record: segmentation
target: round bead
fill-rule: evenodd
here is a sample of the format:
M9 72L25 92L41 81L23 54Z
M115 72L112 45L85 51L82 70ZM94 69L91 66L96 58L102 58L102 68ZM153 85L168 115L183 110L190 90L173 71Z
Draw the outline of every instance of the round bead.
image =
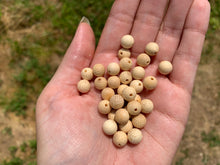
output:
M124 35L121 39L121 46L124 48L128 49L132 47L134 43L134 38L130 35Z
M132 87L127 87L123 89L122 93L122 97L127 101L131 101L135 99L136 93L135 89Z
M124 88L129 87L127 85L123 84L119 86L117 90L117 93L120 95L122 95L122 92Z
M95 88L99 90L101 90L105 88L106 88L107 84L107 80L103 77L97 77L94 82Z
M108 82L107 82L109 87L113 89L115 89L119 87L120 85L120 80L118 76L112 76L108 78Z
M81 71L81 75L82 79L91 80L93 77L93 70L90 68L85 68Z
M136 94L136 96L134 100L140 103L141 103L141 99L140 95Z
M121 73L119 77L122 84L129 84L132 80L132 76L130 72L128 71L125 71L121 72Z
M148 113L152 112L152 111L154 107L153 102L152 101L148 99L145 99L141 101L142 113Z
M108 135L112 135L116 133L118 128L118 127L115 121L113 120L107 120L103 123L103 127L102 127L105 134Z
M131 52L128 50L123 48L119 50L118 53L118 58L121 59L125 57L129 57L128 58L131 56Z
M128 133L133 127L132 123L129 119L127 123L123 125L119 125L120 130L126 133Z
M116 109L115 111L114 109L112 110L111 111L108 115L108 119L114 120L115 116Z
M158 68L159 72L164 75L167 75L172 72L173 68L172 64L168 61L161 61Z
M120 67L119 64L112 62L114 63L110 63L107 68L107 70L108 74L113 76L118 75L120 71Z
M113 143L118 147L122 147L126 145L128 140L126 133L125 133L122 131L118 131L114 134L113 139Z
M137 144L141 142L143 136L142 133L139 129L135 128L131 129L128 133L128 139L131 144Z
M122 108L124 104L124 100L122 96L118 95L115 95L111 97L110 100L110 106L114 109L118 109Z
M147 44L145 48L145 52L149 55L152 56L156 55L159 50L159 48L158 44L154 42L151 42Z
M132 60L129 58L125 57L121 59L119 63L121 70L127 71L131 69L132 67Z
M102 114L108 114L111 110L111 108L108 100L103 100L99 102L98 107L98 111Z
M140 129L145 127L144 126L146 125L146 117L142 114L140 114L132 118L132 123L134 127L135 127Z
M132 77L137 80L139 80L143 79L145 75L145 71L143 67L139 66L135 67L132 69Z
M89 81L84 79L85 80L80 80L77 85L77 87L78 91L82 93L86 93L89 92L91 86L90 85Z
M143 85L142 81L138 80L134 80L130 83L130 87L133 87L135 89L136 93L141 93L143 90Z
M140 66L145 67L149 65L151 61L150 57L146 54L145 53L141 53L137 58L137 64Z
M110 100L110 99L115 93L113 89L108 87L106 88L104 88L101 93L102 98L105 100Z
M145 78L143 82L144 86L147 90L151 90L155 88L156 88L157 84L157 79L153 76L149 76Z
M127 110L125 109L120 109L118 110L117 110L115 114L115 118L114 118L117 123L120 124L126 124L128 122L129 118L129 114Z
M128 103L127 106L127 111L128 111L130 115L138 115L141 111L141 104L139 102L135 101L132 101Z
M103 65L101 64L95 64L93 67L93 74L98 77L100 77L104 75L105 71L105 69Z

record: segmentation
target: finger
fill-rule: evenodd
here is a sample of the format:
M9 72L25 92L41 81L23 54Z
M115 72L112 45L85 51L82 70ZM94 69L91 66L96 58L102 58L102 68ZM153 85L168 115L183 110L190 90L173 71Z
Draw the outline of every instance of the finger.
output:
M209 19L210 11L210 5L208 1L206 0L194 0L186 21L186 23L184 27L183 35L179 46L177 51L175 54L173 61L173 71L170 76L170 79L173 83L178 85L186 89L191 93L197 68L199 62L204 41L206 32L208 28Z

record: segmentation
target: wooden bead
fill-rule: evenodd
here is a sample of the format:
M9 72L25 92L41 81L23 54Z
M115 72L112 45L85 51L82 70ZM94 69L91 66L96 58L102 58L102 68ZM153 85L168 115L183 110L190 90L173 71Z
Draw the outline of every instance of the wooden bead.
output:
M91 80L93 77L93 70L90 68L85 68L81 71L81 75L82 79Z
M115 121L113 120L106 120L103 125L103 127L102 127L105 134L108 135L112 135L116 133L118 128L118 127Z
M143 137L142 133L139 129L135 128L131 129L128 133L128 139L131 144L136 144L140 143Z
M90 85L89 81L84 79L85 80L80 80L77 85L77 87L78 91L82 93L86 93L89 92L91 86Z
M97 77L94 82L95 88L99 90L101 90L105 88L106 88L107 84L107 80L103 77Z
M134 43L134 38L130 35L124 35L121 39L121 46L124 48L128 49L132 47Z
M99 102L98 107L98 111L102 114L108 114L111 110L111 108L108 100L103 100Z
M144 128L144 127L146 124L146 118L143 114L139 114L139 115L133 117L132 119L132 123L134 127L139 128L139 129Z
M130 116L129 115L128 111L125 109L120 109L116 111L114 120L119 124L126 124L128 121Z
M129 87L127 85L123 84L119 86L117 90L117 93L120 95L122 95L122 92L124 88Z
M141 103L141 99L142 100L140 96L141 95L136 94L136 96L134 100L140 103Z
M136 93L141 93L143 90L143 85L142 81L138 80L134 80L130 83L130 87L133 87L135 89Z
M141 53L137 58L137 64L140 66L145 67L149 65L151 61L150 57L146 54L145 53Z
M127 101L131 101L135 99L136 93L135 89L132 87L127 87L123 89L122 93L122 97Z
M152 101L148 99L145 99L141 101L142 113L148 113L152 112L152 111L154 107L153 102Z
M132 80L132 76L130 72L128 71L125 71L121 72L121 73L119 77L122 84L129 84Z
M145 71L143 67L139 66L135 67L132 69L132 77L137 80L139 80L143 79L145 75Z
M121 48L118 52L118 58L121 59L125 57L126 57L130 58L131 54L131 52L127 49L122 48L122 50Z
M93 74L98 77L102 77L104 75L105 71L105 69L103 65L101 64L95 64L93 67Z
M124 104L124 100L122 96L118 95L115 95L111 97L110 100L110 106L114 109L118 109L122 108Z
M120 67L119 64L112 62L114 63L110 63L107 68L107 70L108 74L113 76L118 75L120 71Z
M153 76L149 76L145 78L143 82L144 86L147 90L154 90L152 89L156 88L157 84L157 79Z
M141 111L141 104L139 102L135 101L132 101L128 103L127 106L127 111L128 111L130 115L138 115Z
M145 48L145 52L149 55L151 56L155 56L158 52L159 51L159 47L157 43L153 42L151 42L147 44Z
M116 110L112 109L110 113L108 115L108 119L114 120L115 116L115 114Z
M114 134L113 139L113 143L118 147L122 147L126 145L128 140L126 133L125 133L122 131L118 131Z
M110 99L115 93L113 89L108 87L106 88L104 88L101 93L102 98L105 100L110 100Z
M132 123L129 119L127 123L123 125L119 125L120 130L126 133L128 133L133 127Z
M132 60L130 58L124 57L126 58L122 58L119 63L121 70L127 71L131 69L132 67Z
M120 80L118 76L113 76L109 77L107 82L109 87L113 89L115 89L119 87L120 85Z
M172 64L168 61L161 61L158 68L159 72L164 75L167 75L172 72L173 68Z

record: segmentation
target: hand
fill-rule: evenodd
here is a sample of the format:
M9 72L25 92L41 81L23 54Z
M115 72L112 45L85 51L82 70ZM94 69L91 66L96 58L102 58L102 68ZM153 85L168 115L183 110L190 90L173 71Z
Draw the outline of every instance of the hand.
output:
M204 40L208 25L210 8L208 0L171 0L167 9L167 1L163 0L116 0L114 4L101 36L97 49L95 50L95 41L93 32L90 26L85 23L80 23L73 40L65 55L63 60L54 76L45 88L38 100L36 113L37 123L38 163L43 165L66 164L71 164L84 165L90 164L105 165L115 164L119 165L126 164L135 164L139 165L147 164L154 165L161 164L165 165L171 163L181 139L187 120L190 108L191 93L196 72L197 66L199 62ZM156 89L151 92L143 92L142 97L151 99L154 103L155 108L151 114L147 116L147 124L142 131L144 137L139 145L128 145L120 149L114 146L112 142L112 138L105 136L102 130L102 125L105 120L97 111L97 106L100 99L100 93L92 86L91 91L87 94L80 95L76 88L77 83L80 79L80 72L85 67L91 67L97 63L107 64L114 61L118 62L116 54L120 47L120 38L126 34L130 34L135 38L135 43L132 49L132 58L136 58L138 54L144 52L145 44L151 41L155 41L159 44L160 48L159 52L152 62L146 69L146 75L154 75L158 80L158 85ZM168 77L157 74L158 63L162 60L167 60L172 62L173 66L173 71Z

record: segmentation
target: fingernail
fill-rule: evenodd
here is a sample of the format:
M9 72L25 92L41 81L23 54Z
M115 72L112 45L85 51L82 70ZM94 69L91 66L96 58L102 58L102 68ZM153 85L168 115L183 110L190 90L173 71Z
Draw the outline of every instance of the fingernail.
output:
M90 23L89 19L84 16L83 16L80 22L81 23L86 23L90 25Z

